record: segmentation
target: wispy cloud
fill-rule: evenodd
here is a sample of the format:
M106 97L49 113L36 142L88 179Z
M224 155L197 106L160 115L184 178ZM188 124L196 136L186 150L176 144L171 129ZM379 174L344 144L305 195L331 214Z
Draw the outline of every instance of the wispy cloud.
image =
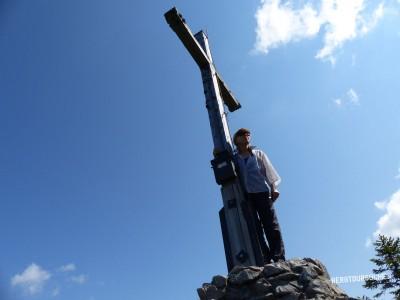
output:
M76 276L74 276L70 277L70 280L75 283L80 284L84 284L87 280L87 276L83 274Z
M343 103L342 104L342 99L338 98L336 99L333 100L333 101L337 107L341 107Z
M354 66L356 65L356 59L357 57L354 53L352 56L352 60L351 65Z
M382 1L373 12L372 17L368 20L363 20L363 25L361 31L364 34L368 33L371 30L376 26L378 22L384 15L384 5Z
M32 264L25 269L21 274L17 274L11 278L11 286L19 286L25 290L29 294L33 295L41 292L44 285L50 278L51 274L33 262Z
M333 101L336 107L340 108L346 105L360 105L360 98L357 92L352 88L350 88L346 93L339 98L335 98Z
M349 102L354 104L359 105L359 97L358 95L353 88L351 88L347 91L347 95Z
M374 202L375 207L379 209L379 210L383 210L385 209L387 205L387 201L376 201L378 202Z
M335 52L342 47L345 42L367 34L370 30L374 28L382 17L384 13L384 6L382 2L372 10L367 10L366 5L367 0L320 0L320 4L318 9L310 2L305 4L299 8L294 8L296 2L292 0L284 2L280 0L261 0L261 3L255 15L257 23L256 32L256 42L254 47L256 51L266 54L272 49L288 43L316 37L321 32L323 32L323 44L322 49L318 50L315 57L322 60L327 60L334 64L336 60L335 56Z
M60 293L60 289L61 288L57 287L53 289L51 293L52 297L55 297L59 295Z
M69 264L61 266L58 270L58 271L63 272L68 272L75 271L76 269L76 267L74 263L69 263Z
M400 179L400 168L398 168L398 173L395 177L395 179ZM399 0L399 1L400 1L400 0Z

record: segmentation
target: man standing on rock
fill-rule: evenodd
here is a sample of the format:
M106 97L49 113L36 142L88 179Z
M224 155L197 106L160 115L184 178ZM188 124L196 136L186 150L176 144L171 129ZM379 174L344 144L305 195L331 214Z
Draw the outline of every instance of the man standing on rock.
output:
M270 259L276 262L280 260L285 260L285 250L280 228L273 203L280 196L277 186L281 180L279 176L265 153L261 150L250 145L250 130L241 127L234 135L233 141L237 148L237 153L235 153L241 174L248 201L252 204L258 215L263 227L270 249L270 256L265 259L269 263Z

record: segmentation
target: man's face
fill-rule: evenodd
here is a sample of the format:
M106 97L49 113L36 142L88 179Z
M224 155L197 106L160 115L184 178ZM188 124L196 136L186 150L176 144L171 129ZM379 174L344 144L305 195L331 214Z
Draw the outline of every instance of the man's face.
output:
M236 140L236 144L239 146L244 146L249 144L250 142L250 133L244 133L246 134L237 136Z

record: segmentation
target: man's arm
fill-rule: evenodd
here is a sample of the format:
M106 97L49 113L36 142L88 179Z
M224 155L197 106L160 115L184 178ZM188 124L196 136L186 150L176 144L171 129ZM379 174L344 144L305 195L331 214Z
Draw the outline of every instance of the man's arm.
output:
M272 188L271 191L271 197L272 201L274 201L279 197L280 193L276 188Z
M262 150L261 153L261 158L265 169L265 173L267 181L268 184L271 189L271 196L273 201L274 201L278 198L280 194L277 188L277 187L281 181L280 177L273 166L268 157Z

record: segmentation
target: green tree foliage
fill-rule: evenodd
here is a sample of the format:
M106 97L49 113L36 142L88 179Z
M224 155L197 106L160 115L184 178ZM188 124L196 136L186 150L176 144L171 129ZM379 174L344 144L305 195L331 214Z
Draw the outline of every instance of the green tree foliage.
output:
M374 297L379 297L383 294L388 291L398 300L400 300L400 238L387 237L383 235L379 235L377 239L373 244L375 247L376 257L370 260L377 266L373 270L373 274L382 274L382 279L369 278L365 280L365 284L362 286L368 289L381 289Z

